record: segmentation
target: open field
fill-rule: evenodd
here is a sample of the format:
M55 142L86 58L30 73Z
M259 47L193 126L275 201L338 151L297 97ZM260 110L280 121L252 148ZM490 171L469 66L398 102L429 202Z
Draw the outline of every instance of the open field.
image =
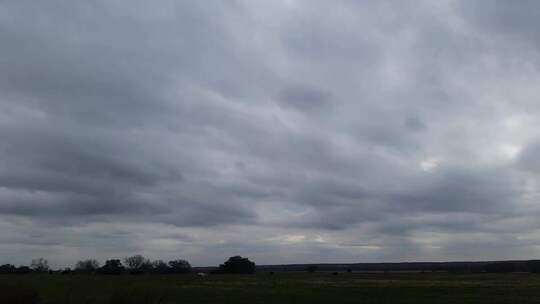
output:
M40 299L38 303L48 304L89 303L133 304L146 303L333 303L540 303L540 275L524 273L494 274L411 273L340 273L336 275L322 273L259 273L255 275L211 275L207 277L198 277L194 275L125 275L115 276L93 275L53 275L41 274L19 275L0 275L0 303L28 303L12 297L30 297L33 293L38 295Z

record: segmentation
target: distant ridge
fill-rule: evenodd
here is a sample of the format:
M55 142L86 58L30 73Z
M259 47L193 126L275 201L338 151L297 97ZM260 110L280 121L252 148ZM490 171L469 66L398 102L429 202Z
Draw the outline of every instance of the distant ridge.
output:
M538 260L501 260L497 261L462 261L440 262L396 262L374 263L330 263L308 264L289 264L267 265L257 265L256 270L260 272L293 272L306 271L309 269L313 271L334 272L345 272L349 271L358 272L410 271L416 271L420 272L424 271L471 272L519 272L521 271L526 272L530 270L531 262L537 262ZM210 272L218 268L209 266L210 267L193 267L193 270L199 272Z

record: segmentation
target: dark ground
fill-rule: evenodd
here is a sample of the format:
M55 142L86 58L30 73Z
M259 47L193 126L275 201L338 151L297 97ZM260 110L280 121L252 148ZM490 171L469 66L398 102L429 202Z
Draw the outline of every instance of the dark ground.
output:
M35 303L51 304L86 303L136 304L141 303L308 303L495 303L540 303L540 275L525 273L493 274L415 273L340 273L336 276L331 273L315 272L317 273L260 273L253 275L210 275L206 277L198 277L194 275L124 275L116 276L94 275L64 275L56 274L0 275L0 303L18 304Z

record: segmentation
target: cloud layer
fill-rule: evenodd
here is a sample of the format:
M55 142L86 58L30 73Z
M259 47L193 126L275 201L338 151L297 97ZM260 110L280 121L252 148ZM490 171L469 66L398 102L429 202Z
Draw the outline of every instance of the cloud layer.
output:
M38 256L48 257L54 265L69 265L79 258L92 257L102 259L137 253L165 259L184 256L196 265L215 265L234 253L250 256L258 263L336 262L540 258L539 186L540 161L539 52L537 25L540 5L533 1L522 2L419 1L412 5L394 1L164 1L94 1L89 3L16 1L0 2L0 230L0 255L5 263L22 264Z

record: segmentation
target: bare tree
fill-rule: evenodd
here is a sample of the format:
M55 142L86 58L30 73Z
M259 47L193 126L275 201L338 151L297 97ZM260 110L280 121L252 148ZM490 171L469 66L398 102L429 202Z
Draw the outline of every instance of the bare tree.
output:
M164 261L160 260L157 260L152 262L152 267L154 272L162 274L168 273L170 272L170 268Z
M100 266L98 261L94 259L89 259L87 260L81 260L77 262L75 266L75 270L79 272L84 272L88 273L97 271L97 270Z
M146 258L141 255L136 255L129 257L125 257L124 262L127 268L133 273L140 273L151 270L152 266L152 264L149 259Z
M45 272L49 270L48 262L46 259L42 258L37 258L39 259L33 259L30 266L34 271L39 272Z

